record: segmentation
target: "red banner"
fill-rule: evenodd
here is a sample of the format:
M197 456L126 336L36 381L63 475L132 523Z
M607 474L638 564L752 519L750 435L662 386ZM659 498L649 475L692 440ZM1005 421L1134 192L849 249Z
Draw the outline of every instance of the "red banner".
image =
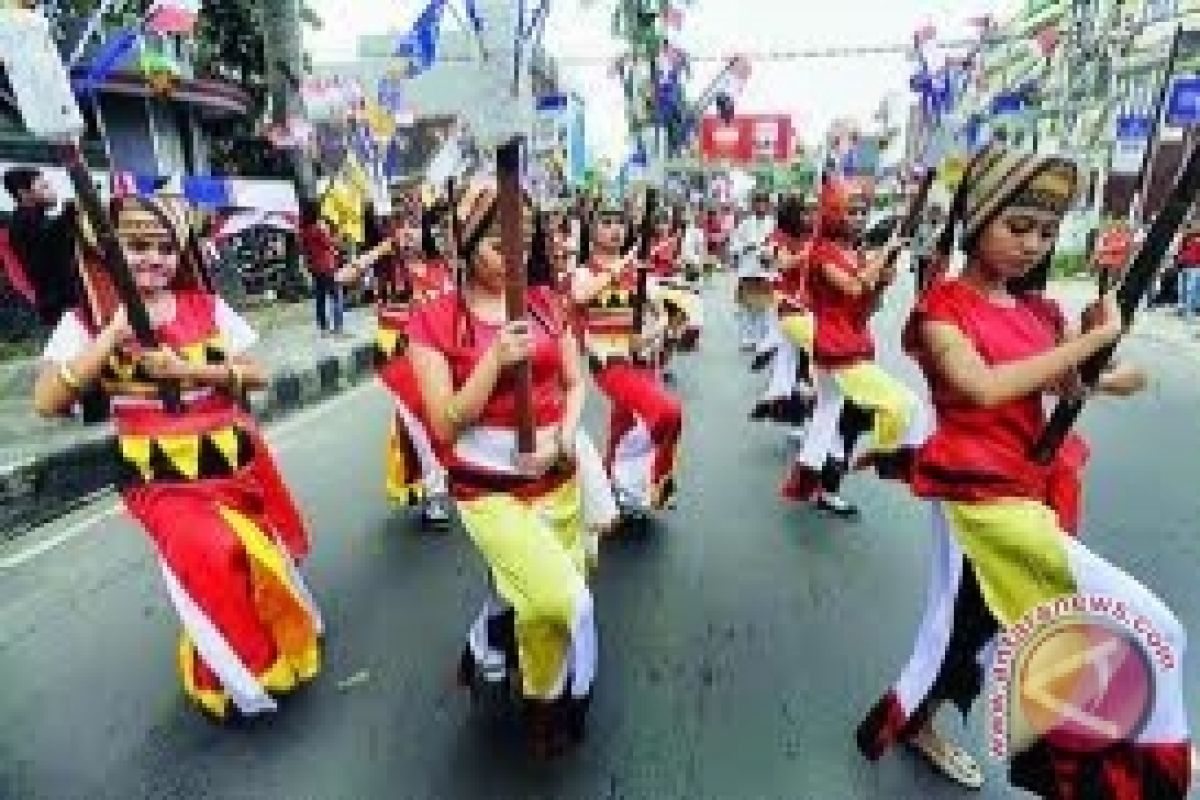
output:
M737 115L727 124L716 116L706 116L701 120L700 141L700 155L702 160L724 162L735 164L752 164L764 162L785 163L791 161L794 145L794 133L789 115L765 115Z

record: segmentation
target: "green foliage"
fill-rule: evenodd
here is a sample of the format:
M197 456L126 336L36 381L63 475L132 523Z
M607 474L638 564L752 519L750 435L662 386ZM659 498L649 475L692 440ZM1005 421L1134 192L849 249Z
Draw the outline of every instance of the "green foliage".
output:
M106 13L103 21L106 27L112 28L128 26L136 23L148 9L150 5L150 0L132 0L118 5L122 6L117 12L110 11ZM101 4L96 0L62 0L57 5L58 13L61 18L86 18L91 16Z
M1079 253L1068 253L1066 254L1056 254L1053 258L1051 266L1051 276L1057 278L1076 277L1089 271L1085 254Z
M255 145L255 125L264 113L268 93L265 37L262 13L258 5L250 0L223 0L218 3L206 3L195 33L197 75L235 83L251 97L251 108L247 117L229 119L215 126L212 153L214 171L235 174L261 174L274 172L276 167L265 147Z
M314 30L324 30L324 20L310 7L306 4L302 2L300 8L300 17L302 22Z
M269 149L259 142L255 129L265 110L268 91L263 7L279 0L265 0L264 4L249 0L208 0L203 6L194 35L194 70L197 77L217 79L234 83L251 97L251 108L246 116L213 123L212 158L214 172L237 174L270 174L278 170ZM127 0L119 13L106 15L104 23L109 30L136 24L149 8L152 0ZM100 6L98 0L62 0L58 5L61 18L87 18Z

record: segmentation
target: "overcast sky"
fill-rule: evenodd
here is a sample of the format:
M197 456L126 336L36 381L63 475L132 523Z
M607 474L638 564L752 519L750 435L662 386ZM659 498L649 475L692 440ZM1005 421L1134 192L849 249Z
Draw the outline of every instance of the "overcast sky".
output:
M684 11L684 25L677 42L692 54L725 54L894 43L910 40L913 30L928 22L934 24L942 38L964 38L971 34L966 21L981 14L1009 10L1021 0L697 0ZM750 81L738 105L739 111L791 113L803 139L814 140L832 119L849 116L866 122L888 93L903 100L912 67L903 56L873 56L856 58L814 59L754 64ZM405 29L428 1L305 0L326 20L325 29L309 35L308 43L317 61L352 59L358 35ZM608 64L619 51L610 34L612 0L552 0L546 41L551 52L563 56L605 57ZM588 139L595 152L619 159L626 153L621 87L609 75L607 64L570 65L563 71L569 86L586 89ZM704 62L695 65L692 93L698 92L718 70L718 63Z

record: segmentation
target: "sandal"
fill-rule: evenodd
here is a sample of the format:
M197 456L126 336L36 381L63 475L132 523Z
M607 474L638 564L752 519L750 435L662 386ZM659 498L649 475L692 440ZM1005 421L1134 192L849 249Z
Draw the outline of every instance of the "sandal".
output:
M927 742L922 742L913 737L906 742L907 746L933 769L949 780L967 789L978 790L982 788L984 781L983 772L975 758L962 748L939 737L940 747Z
M771 363L776 353L776 348L765 351L756 353L751 364L751 372L761 372Z
M821 493L814 502L815 507L823 512L842 519L857 519L861 516L858 507L835 494L827 493Z

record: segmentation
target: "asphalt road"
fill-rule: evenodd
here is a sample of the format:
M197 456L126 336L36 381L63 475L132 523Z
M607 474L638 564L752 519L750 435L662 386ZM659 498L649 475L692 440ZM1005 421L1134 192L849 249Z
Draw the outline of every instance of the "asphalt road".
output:
M924 595L928 537L924 508L899 489L854 477L846 491L865 511L861 523L836 523L776 499L784 448L781 432L745 418L760 384L735 349L726 286L710 293L710 325L701 351L680 364L679 389L686 399L688 431L680 507L652 534L607 545L596 585L602 656L588 742L574 756L552 764L530 762L503 722L478 717L452 681L453 667L482 588L483 567L464 535L419 535L404 512L391 511L382 498L382 453L390 400L374 385L354 390L272 431L284 472L311 519L317 542L306 571L328 621L327 663L320 679L268 720L228 729L212 725L191 710L179 693L173 659L177 625L146 539L105 499L0 551L0 798L228 798L351 800L378 798L747 798L947 798L964 796L902 752L869 766L853 749L852 730L906 658ZM1126 351L1159 369L1153 390L1130 402L1100 401L1085 418L1096 451L1089 478L1086 541L1159 591L1192 631L1200 630L1195 584L1200 558L1200 361L1160 343L1133 340ZM981 750L983 714L976 712L966 725L948 714L942 724ZM878 324L883 339L894 340L904 297L897 296ZM998 765L990 764L985 798L1010 797ZM1194 721L1200 686L1196 658L1185 664ZM915 383L913 367L886 346L885 363Z

